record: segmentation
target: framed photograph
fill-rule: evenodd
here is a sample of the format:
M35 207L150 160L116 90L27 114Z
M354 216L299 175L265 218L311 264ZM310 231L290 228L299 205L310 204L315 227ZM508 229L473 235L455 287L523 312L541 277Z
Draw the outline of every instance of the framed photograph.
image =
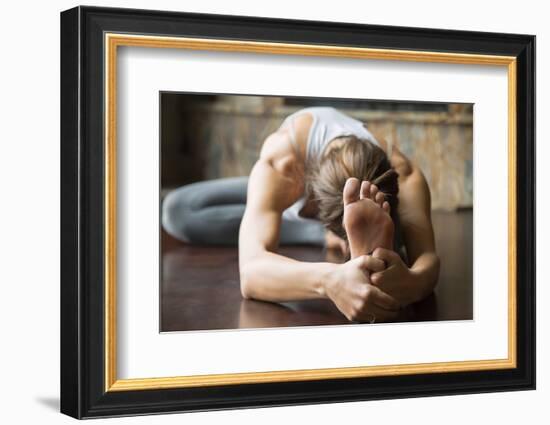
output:
M61 13L61 412L80 418L535 389L535 36L90 7L77 7Z

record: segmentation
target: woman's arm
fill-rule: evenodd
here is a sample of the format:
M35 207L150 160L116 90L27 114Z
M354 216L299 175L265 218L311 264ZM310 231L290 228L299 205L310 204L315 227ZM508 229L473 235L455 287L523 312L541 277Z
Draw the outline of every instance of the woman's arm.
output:
M282 301L313 298L319 298L323 296L322 284L331 265L322 263L303 263L274 253L278 246L282 212L296 201L302 195L303 185L299 184L302 173L284 132L278 132L271 135L264 143L259 159L252 170L249 178L246 209L241 223L239 235L239 260L241 284L241 290L244 297L273 301Z
M303 189L303 174L285 134L278 132L269 137L264 144L260 158L251 171L248 185L247 204L240 229L239 238L239 261L242 297L277 302L318 298L330 298L349 320L362 320L374 313L378 319L391 318L398 306L396 301L371 285L365 272L368 268L380 271L384 263L369 256L351 261L342 265L324 262L302 262L282 256L275 252L278 246L282 212L301 196Z
M439 258L436 252L434 234L431 219L431 200L429 187L423 174L420 169L403 155L399 150L394 148L391 160L391 164L399 174L399 197L398 212L410 265L404 265L397 254L380 249L372 254L376 257L383 259L390 265L386 271L371 275L372 281L382 289L401 301L404 305L421 300L432 292L437 282L439 275Z
M431 200L429 187L423 174L419 168L413 165L411 173L400 186L399 205L398 210L411 270L417 279L419 293L417 298L422 299L433 291L439 276L439 259L436 250L433 227L431 220Z

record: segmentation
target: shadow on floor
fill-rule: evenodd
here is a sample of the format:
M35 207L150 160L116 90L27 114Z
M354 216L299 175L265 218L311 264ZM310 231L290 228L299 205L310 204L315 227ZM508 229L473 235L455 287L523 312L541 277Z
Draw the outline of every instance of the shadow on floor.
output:
M60 402L59 397L36 397L35 400L38 403L50 409L54 410L58 412L60 411Z

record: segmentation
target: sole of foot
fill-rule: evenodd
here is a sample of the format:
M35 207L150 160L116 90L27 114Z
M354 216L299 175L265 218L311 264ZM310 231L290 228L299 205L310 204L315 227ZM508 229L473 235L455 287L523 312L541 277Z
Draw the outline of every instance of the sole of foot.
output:
M346 182L343 192L344 212L343 225L347 233L351 256L352 258L371 253L378 247L393 249L394 223L390 216L390 207L383 193L379 191L377 186L367 181L360 182L357 178L350 178Z

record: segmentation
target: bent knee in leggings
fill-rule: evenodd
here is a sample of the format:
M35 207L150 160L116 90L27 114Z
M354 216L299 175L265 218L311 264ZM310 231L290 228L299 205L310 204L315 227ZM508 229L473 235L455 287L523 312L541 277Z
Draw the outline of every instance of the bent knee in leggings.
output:
M184 191L182 187L167 194L162 203L161 221L164 230L172 236L182 241L189 242L188 238L186 235L186 229L188 228L189 208L185 191Z
M162 226L170 235L185 242L224 244L234 244L246 202L246 194L248 177L231 177L218 179L201 181L183 186L170 192L165 198L162 205Z

